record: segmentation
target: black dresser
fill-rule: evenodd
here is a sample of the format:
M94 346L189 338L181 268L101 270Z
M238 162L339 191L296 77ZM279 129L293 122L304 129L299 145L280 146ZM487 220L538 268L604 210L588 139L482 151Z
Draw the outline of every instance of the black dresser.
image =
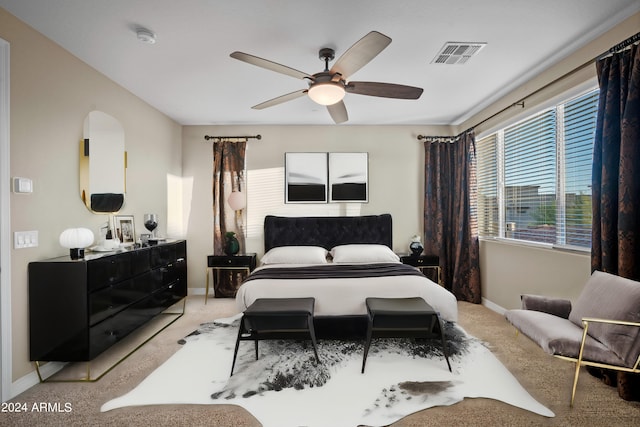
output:
M29 297L30 361L89 361L187 295L187 255L186 240L177 240L143 248L100 254L90 253L82 260L71 260L69 256L28 263Z

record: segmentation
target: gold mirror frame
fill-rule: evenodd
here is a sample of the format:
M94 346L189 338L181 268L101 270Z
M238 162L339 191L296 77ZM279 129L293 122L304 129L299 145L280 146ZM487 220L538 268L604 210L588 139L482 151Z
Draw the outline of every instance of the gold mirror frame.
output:
M91 212L108 214L118 212L123 205L126 191L126 179L127 157L125 146L124 129L118 120L103 112L93 110L86 116L84 123L84 138L80 143L79 163L80 175L80 193L82 201Z

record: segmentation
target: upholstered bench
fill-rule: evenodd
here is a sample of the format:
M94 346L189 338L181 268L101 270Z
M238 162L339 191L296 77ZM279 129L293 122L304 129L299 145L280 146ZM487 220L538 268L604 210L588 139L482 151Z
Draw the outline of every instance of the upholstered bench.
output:
M234 352L231 374L233 373L240 341L245 340L253 340L255 344L256 361L258 358L258 340L275 339L300 338L311 339L316 360L320 362L318 355L313 320L315 298L264 298L257 299L245 310L241 319Z
M451 370L442 322L437 312L423 299L419 297L401 298L384 298L368 297L366 301L368 320L367 332L361 373L364 373L368 353L373 336L429 338L439 337L442 342L443 352L450 372Z

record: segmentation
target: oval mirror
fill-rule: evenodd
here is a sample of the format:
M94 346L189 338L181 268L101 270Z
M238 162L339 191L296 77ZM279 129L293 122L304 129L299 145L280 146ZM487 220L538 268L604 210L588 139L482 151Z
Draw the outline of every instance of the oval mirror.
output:
M120 210L123 204L126 190L126 159L124 129L117 119L101 111L91 111L84 120L84 139L80 145L80 184L81 198L89 210L95 213L114 213Z

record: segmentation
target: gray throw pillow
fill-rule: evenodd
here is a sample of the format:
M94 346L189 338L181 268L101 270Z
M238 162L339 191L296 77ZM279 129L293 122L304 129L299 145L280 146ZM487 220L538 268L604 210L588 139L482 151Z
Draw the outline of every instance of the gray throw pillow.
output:
M640 322L640 282L635 281L599 271L594 271L573 307L568 319L578 326L582 326L582 318L587 317L635 322ZM640 328L631 326L614 325L598 323L589 323L588 334L605 345L613 351L630 366L634 364L640 351Z

